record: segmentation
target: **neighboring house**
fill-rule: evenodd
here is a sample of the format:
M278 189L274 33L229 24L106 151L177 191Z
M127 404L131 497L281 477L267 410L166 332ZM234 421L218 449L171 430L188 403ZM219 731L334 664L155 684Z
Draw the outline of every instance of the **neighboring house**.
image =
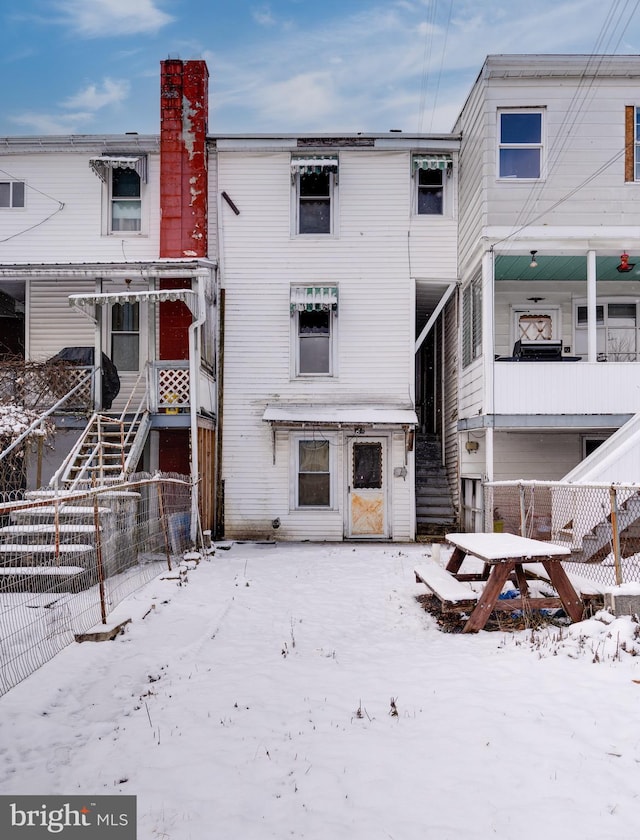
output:
M482 529L482 479L562 479L602 442L640 410L640 241L637 221L640 207L640 58L636 56L504 55L488 57L453 129L460 134L460 233L461 319L459 401L455 423L459 441L463 525L467 530ZM600 480L614 477L604 471Z
M416 536L416 457L422 436L430 434L433 473L438 475L445 506L439 525L455 521L449 489L442 475L443 450L440 435L445 404L455 406L455 381L445 382L441 349L445 333L443 306L455 291L457 276L457 137L451 135L415 136L392 132L383 134L261 136L213 136L218 167L211 166L212 188L219 196L217 226L224 304L224 379L222 413L222 475L224 490L224 534L230 538L313 540L373 539L407 541Z
M23 347L27 361L45 361L66 348L89 348L91 361L96 360L91 407L99 413L131 418L139 411L143 418L130 467L190 474L199 481L202 525L211 528L214 518L216 383L216 263L208 259L207 184L207 70L204 62L162 62L161 103L162 123L160 137L131 133L118 136L64 136L0 138L0 296L3 322L11 319L11 342L0 346L0 358ZM58 468L88 421L65 405L57 416L56 448L45 470L45 481ZM121 387L112 405L104 404L101 385L103 353L116 365ZM83 476L90 480L91 469L84 469Z

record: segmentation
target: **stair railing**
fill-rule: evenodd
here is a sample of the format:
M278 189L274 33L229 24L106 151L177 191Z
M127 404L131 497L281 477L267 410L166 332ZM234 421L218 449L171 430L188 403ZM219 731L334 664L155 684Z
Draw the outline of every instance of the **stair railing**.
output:
M33 421L25 431L5 449L0 454L0 461L6 457L42 424L47 418L59 408L72 396L83 387L85 387L94 375L94 370L82 379L68 392L49 409Z

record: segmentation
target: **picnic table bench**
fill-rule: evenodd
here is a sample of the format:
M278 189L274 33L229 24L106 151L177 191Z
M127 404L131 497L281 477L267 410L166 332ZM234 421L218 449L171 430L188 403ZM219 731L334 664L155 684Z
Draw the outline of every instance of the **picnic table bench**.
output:
M454 549L445 569L432 561L415 570L416 580L424 583L436 595L447 610L471 611L462 632L474 632L483 629L493 610L536 610L562 607L573 622L581 620L584 610L584 603L561 565L561 560L571 554L567 547L505 533L452 533L445 536ZM524 567L526 561L541 563L558 597L538 597L530 591ZM460 573L465 557L475 557L483 562L483 571L479 573ZM508 579L513 579L520 590L520 596L503 601L498 599ZM468 581L480 581L480 592L472 591ZM439 571L431 567L437 566Z
M437 597L441 604L443 612L450 612L469 611L477 605L478 594L472 590L468 583L458 580L435 561L426 557L414 571L416 582L425 584L432 594Z

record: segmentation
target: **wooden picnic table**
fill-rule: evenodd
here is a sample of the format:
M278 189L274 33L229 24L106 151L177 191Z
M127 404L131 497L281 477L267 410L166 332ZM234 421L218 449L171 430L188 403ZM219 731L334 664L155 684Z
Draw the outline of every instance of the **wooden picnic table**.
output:
M572 621L581 621L585 606L562 566L562 559L570 555L570 549L565 546L506 533L452 533L446 535L446 540L455 548L446 567L447 572L460 581L476 580L485 582L476 605L464 626L463 632L475 632L483 629L492 611L497 609L510 610L542 609L562 606ZM523 566L525 562L538 562L542 564L559 598L534 597L530 592ZM504 585L513 574L520 592L520 598L498 601ZM484 571L479 574L464 574L460 570L467 556L479 558L484 564Z

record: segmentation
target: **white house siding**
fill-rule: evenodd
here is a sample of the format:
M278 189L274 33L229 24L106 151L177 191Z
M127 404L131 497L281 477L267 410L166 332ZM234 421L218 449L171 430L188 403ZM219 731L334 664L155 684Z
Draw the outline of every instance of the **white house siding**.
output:
M494 477L495 481L520 479L525 480L555 481L562 479L582 458L581 435L577 432L564 432L552 432L494 432Z
M459 509L459 479L457 423L458 415L458 298L454 296L446 306L444 317L444 343L445 347L444 374L445 391L444 398L443 435L445 446L445 465L448 479L452 494L452 500L456 508Z
M459 158L460 175L459 180L459 264L466 275L473 274L481 255L477 250L485 220L484 212L486 207L483 191L485 172L486 142L484 138L486 118L483 113L482 86L479 81L472 90L466 103L465 108L454 128L454 132L461 132L462 136Z
M413 306L407 245L410 198L410 153L340 149L338 235L302 238L291 236L291 197L290 152L218 152L219 190L227 192L241 213L237 215L222 201L224 284L226 290L223 473L225 485L225 532L229 537L271 532L271 520L280 517L279 538L342 539L345 501L341 496L338 511L289 512L289 455L287 434L279 431L276 464L272 456L272 430L261 418L267 403L361 404L409 407L413 388ZM301 380L291 379L291 346L290 285L295 284L338 284L339 292L335 377ZM393 538L407 538L406 514L394 504ZM402 492L413 493L413 475L409 476ZM393 450L391 468L405 464Z
M102 235L103 183L89 166L89 158L102 155L103 147L99 145L79 151L43 151L28 154L6 153L0 141L0 160L2 167L12 179L26 181L25 209L0 210L0 264L70 263L111 261L115 262L157 259L159 243L159 154L148 154L148 183L143 186L143 233Z
M517 218L521 224L543 214L537 224L570 226L628 225L636 212L637 185L624 183L624 157L621 153L625 143L625 105L637 103L638 63L634 60L635 78L606 78L607 67L596 80L588 76L583 80L580 91L575 93L581 80L574 66L561 81L557 78L526 78L526 66L516 79L492 80L486 91L485 165L488 209L487 224L512 226ZM507 107L544 107L546 140L544 154L547 169L545 181L539 184L496 181L497 109ZM568 194L606 164L606 168L573 196ZM610 200L603 209L603 187L610 188Z
M93 346L95 342L93 323L69 305L68 295L76 293L94 293L96 284L90 280L32 279L28 281L26 308L28 344L26 348L26 357L31 361L44 361L54 355L65 346Z
M458 396L459 400L458 405L459 416L463 418L475 415L482 412L483 408L483 391L482 360L477 360L462 370L460 375Z

